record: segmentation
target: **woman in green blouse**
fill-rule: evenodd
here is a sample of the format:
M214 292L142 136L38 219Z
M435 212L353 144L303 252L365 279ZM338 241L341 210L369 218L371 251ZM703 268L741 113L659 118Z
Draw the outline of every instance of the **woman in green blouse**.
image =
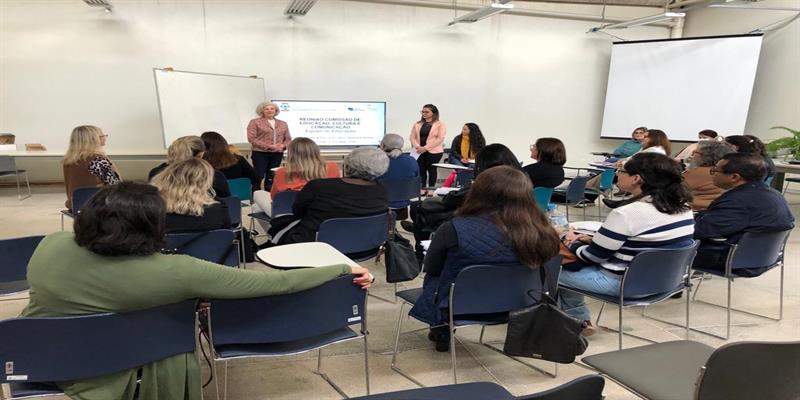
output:
M253 271L234 269L182 255L168 255L159 253L165 242L165 206L155 186L125 182L118 185L103 188L88 201L74 223L74 233L62 232L47 236L35 250L28 267L28 281L30 285L30 300L21 316L60 316L141 310L194 298L248 298L297 292L317 286L341 275L352 274L354 282L366 289L372 281L367 268L343 265L275 272ZM193 352L177 355L143 366L139 399L201 399L201 371ZM136 369L86 380L59 383L71 399L133 399L137 377Z

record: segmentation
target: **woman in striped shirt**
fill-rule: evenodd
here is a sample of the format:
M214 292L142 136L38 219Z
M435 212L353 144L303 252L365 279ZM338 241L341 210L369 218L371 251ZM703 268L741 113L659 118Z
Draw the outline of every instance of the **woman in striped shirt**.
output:
M654 153L640 153L633 156L617 173L618 185L622 190L632 193L632 197L610 212L606 220L593 237L567 232L563 240L564 244L577 256L578 261L565 267L558 281L566 286L584 289L607 295L618 295L622 276L629 263L637 253L647 249L683 247L691 243L694 230L694 220L689 204L692 195L682 183L681 170L678 162L665 155ZM582 295L566 290L560 290L560 307L574 317L586 322L589 328L590 313ZM585 334L595 333L593 329L586 329Z

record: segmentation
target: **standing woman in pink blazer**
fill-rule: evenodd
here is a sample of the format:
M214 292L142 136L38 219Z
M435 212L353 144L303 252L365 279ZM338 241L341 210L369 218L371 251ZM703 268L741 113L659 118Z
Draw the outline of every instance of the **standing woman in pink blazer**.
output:
M437 178L437 169L433 164L440 162L443 154L443 144L446 134L446 126L443 122L439 120L439 110L434 104L425 104L421 111L421 119L414 124L411 131L410 140L413 147L419 155L417 160L419 167L422 185L430 187L435 187Z
M274 174L271 170L281 165L284 151L291 140L287 122L275 118L280 111L277 105L271 102L262 102L256 108L256 113L259 117L251 120L248 125L247 130L248 141L252 146L252 161L259 183L264 178L264 190L270 191Z

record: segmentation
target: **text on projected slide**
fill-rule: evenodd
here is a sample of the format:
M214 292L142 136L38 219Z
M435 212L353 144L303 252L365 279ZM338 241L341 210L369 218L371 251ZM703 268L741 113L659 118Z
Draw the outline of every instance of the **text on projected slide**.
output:
M292 137L306 137L311 139L321 146L351 146L378 145L385 133L385 120L386 106L384 102L349 102L272 100L280 107L280 113L277 118L287 122Z

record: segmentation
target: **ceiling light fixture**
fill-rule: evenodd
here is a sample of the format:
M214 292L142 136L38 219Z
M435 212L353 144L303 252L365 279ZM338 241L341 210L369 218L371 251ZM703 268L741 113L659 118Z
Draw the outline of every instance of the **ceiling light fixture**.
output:
M305 16L312 7L318 0L292 0L285 10L283 15L294 16Z
M447 25L451 26L457 23L473 23L486 18L490 16L504 12L514 8L514 4L508 4L512 0L502 0L493 2L489 5L456 18Z
M591 33L609 29L621 29L645 25L672 19L675 18L683 18L686 14L682 12L665 12L665 13L648 16L634 19L627 21L595 27L590 29L587 33Z

